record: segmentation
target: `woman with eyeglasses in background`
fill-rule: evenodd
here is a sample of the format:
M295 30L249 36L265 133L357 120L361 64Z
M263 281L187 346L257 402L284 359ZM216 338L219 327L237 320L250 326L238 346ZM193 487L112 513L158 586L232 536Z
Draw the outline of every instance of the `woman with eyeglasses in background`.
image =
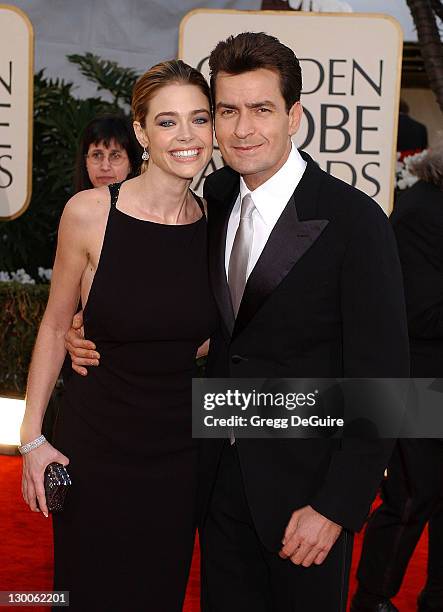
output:
M119 183L139 174L142 149L136 139L131 125L125 116L106 114L92 120L85 128L78 151L74 177L74 187L76 192L95 187L106 186L113 183Z

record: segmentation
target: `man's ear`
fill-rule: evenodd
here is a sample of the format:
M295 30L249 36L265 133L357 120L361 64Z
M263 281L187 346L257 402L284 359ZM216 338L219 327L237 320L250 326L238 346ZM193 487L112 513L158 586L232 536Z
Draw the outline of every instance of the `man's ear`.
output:
M289 114L289 135L292 136L298 131L303 114L303 109L300 101L296 101L289 111L288 116Z
M133 124L135 135L140 145L145 148L149 148L149 140L144 130L141 125L139 121L134 121Z

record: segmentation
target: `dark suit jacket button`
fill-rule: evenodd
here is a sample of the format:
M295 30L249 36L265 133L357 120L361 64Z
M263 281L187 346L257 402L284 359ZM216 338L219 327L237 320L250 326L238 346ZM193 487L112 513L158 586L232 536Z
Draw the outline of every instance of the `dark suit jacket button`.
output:
M239 355L233 355L231 358L232 363L237 364L241 362L242 361L246 361L246 358L243 357Z

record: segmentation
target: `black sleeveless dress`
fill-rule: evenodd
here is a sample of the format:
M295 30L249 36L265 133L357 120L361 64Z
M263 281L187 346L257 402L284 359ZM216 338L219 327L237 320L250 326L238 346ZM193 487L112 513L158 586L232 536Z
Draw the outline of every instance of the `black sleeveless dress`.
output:
M54 445L71 460L68 469L73 483L66 499L64 511L53 516L55 557L55 590L70 590L70 611L157 612L178 612L182 606L192 554L195 529L195 515L197 446L191 435L191 379L195 371L195 357L198 346L209 336L215 325L216 312L208 281L205 214L197 222L186 225L165 225L137 219L118 210L116 206L120 184L110 186L111 205L99 263L84 311L85 337L94 341L101 356L100 366L89 368L87 378L76 374L70 377L56 427Z

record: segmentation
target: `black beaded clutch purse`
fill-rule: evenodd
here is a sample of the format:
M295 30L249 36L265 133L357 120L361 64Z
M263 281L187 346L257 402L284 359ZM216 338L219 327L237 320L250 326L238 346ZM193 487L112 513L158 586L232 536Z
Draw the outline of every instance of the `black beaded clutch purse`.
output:
M44 475L44 485L48 510L50 512L57 512L62 511L68 487L72 484L68 473L65 467L58 463L54 462L47 465Z

